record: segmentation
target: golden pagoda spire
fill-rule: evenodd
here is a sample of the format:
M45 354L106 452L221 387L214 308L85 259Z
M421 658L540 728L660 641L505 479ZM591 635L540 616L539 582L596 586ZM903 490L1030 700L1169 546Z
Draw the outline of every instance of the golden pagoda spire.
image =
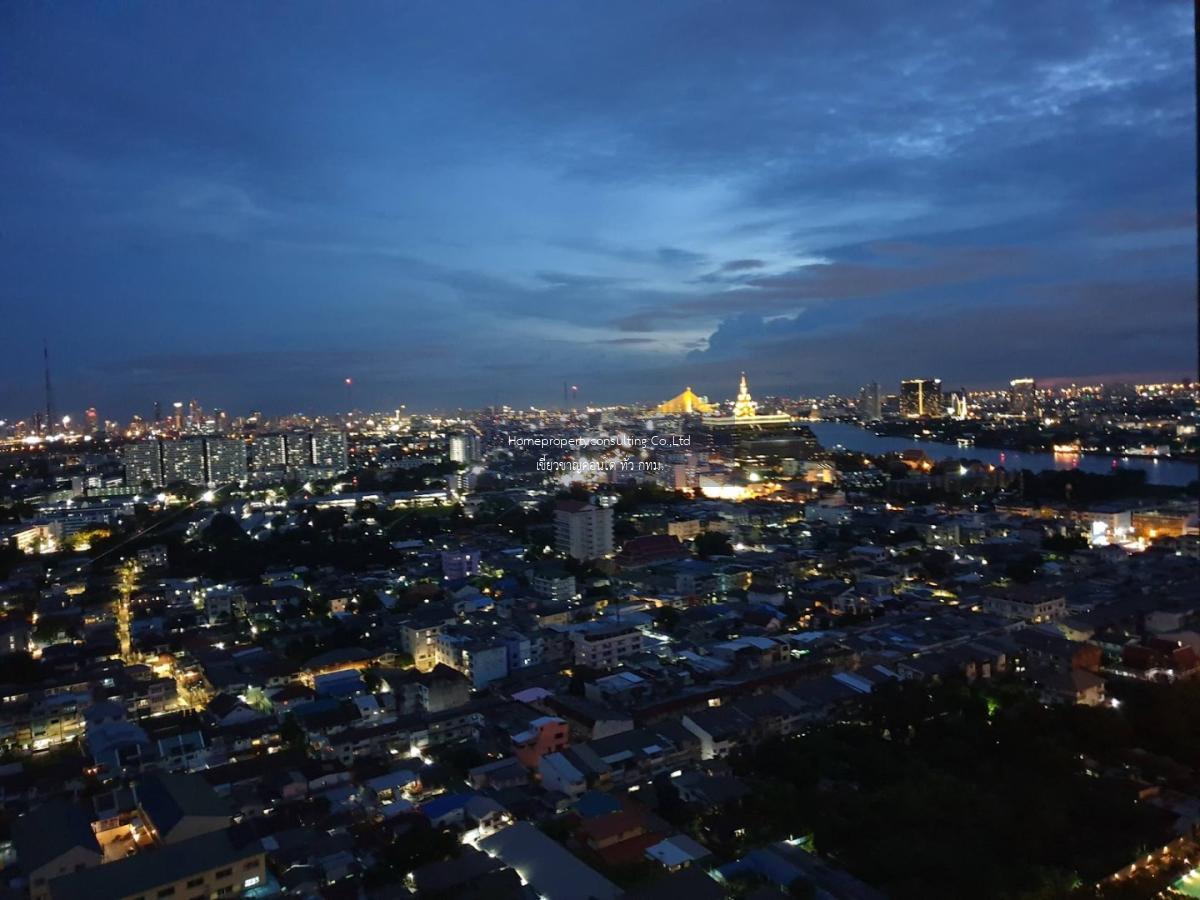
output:
M752 398L749 391L746 373L742 371L739 386L739 391L735 402L733 414L735 418L746 418L755 416L757 413L757 404Z

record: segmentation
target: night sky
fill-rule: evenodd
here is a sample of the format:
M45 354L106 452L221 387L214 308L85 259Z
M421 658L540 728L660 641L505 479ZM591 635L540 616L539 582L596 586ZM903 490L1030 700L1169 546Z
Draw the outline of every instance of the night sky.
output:
M25 417L41 404L41 340L49 338L59 408L123 417L194 397L208 408L326 411L345 407L344 377L354 377L356 406L420 408L561 402L563 380L579 384L579 401L661 400L690 384L713 397L731 397L743 367L756 393L821 394L921 374L976 388L1029 374L1044 380L1194 375L1196 338L1195 91L1191 3L1121 2L632 2L145 3L12 1L0 4L0 417Z

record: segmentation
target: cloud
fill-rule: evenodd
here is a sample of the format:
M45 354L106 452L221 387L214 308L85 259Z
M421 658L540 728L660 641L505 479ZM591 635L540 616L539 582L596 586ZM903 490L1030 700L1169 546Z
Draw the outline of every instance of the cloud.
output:
M1154 358L1156 372L1169 371L1195 378L1194 315L1187 303L1196 286L1187 280L1150 282L1086 281L1030 288L1020 303L999 309L966 305L937 313L906 314L894 311L876 315L835 332L816 332L802 316L772 320L742 314L722 322L704 351L691 354L696 366L746 367L748 371L785 373L785 380L768 381L763 387L780 390L851 390L865 382L891 383L928 371L953 385L984 386L1027 374L1042 378L1078 378L1138 370L1140 360ZM1131 307L1140 310L1136 319L1126 313Z
M660 247L657 251L657 256L660 261L669 266L693 266L703 264L706 259L705 254L674 247Z
M629 283L632 279L609 276L593 275L559 272L541 271L535 274L538 279L556 287L568 287L581 288L604 287L621 284Z
M1029 305L1078 311L1071 285L1109 281L1195 283L1195 106L1192 8L1188 3L996 4L981 0L814 5L618 1L600 6L464 0L465 6L337 7L301 0L293 18L240 8L233 42L228 15L201 16L180 5L27 6L6 18L0 41L9 77L0 81L1 301L12 352L0 355L0 417L36 406L39 338L52 333L61 405L123 407L167 389L235 410L266 399L286 407L340 404L330 373L364 357L363 401L425 403L553 400L560 371L622 399L673 385L695 366L719 388L744 347L772 346L762 363L793 383L851 381L895 352L924 370L969 357L965 335L987 348L1018 319L1051 330L1008 333L1030 362L1038 358L1107 371L1154 369L1171 354L1142 337L1155 322L1195 316L1188 292L1152 311L1103 302L1113 327L1069 324ZM180 356L146 365L147 346ZM121 371L136 363L139 386Z
M817 302L840 301L885 297L901 298L918 290L967 285L1001 277L1012 278L1027 272L1033 250L1017 246L947 246L901 240L846 247L836 251L842 258L804 265L778 274L753 275L739 280L734 287L724 290L697 292L668 307L648 308L618 317L615 324L624 331L670 329L681 316L727 316L742 312L792 314Z

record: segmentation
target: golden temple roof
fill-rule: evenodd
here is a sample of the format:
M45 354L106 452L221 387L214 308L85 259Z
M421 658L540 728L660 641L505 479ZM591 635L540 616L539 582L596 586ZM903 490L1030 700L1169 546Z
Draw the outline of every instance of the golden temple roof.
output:
M708 402L706 398L696 395L689 386L680 394L656 407L655 413L662 415L677 415L699 413L710 413L716 411L716 406Z

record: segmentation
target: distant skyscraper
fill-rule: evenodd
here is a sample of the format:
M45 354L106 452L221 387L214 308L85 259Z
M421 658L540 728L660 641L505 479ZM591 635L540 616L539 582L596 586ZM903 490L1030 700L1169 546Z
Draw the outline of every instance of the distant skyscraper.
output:
M468 465L479 459L479 437L471 432L462 432L449 435L448 448L449 457L452 462Z
M94 434L100 430L99 418L97 410L93 407L89 407L85 413L85 429L87 434Z
M969 412L966 391L961 389L952 393L950 397L949 408L951 417L955 419L962 420L968 418Z
M901 382L899 399L901 415L908 418L940 418L944 413L942 389L940 379L906 379Z
M45 411L46 409L45 429L47 434L51 433L56 426L54 403L54 398L51 379L47 344L44 340L43 349L44 371Z
M879 384L872 382L861 389L859 395L858 410L861 417L869 421L882 419L882 399Z
M1009 410L1010 414L1024 418L1036 418L1038 414L1038 407L1036 389L1036 381L1032 378L1019 378L1010 381L1009 404Z
M154 406L154 423L157 424L162 421L162 413L161 404L159 401L155 401Z
M174 413L173 423L176 431L182 432L184 428L184 405L180 400L173 403Z

